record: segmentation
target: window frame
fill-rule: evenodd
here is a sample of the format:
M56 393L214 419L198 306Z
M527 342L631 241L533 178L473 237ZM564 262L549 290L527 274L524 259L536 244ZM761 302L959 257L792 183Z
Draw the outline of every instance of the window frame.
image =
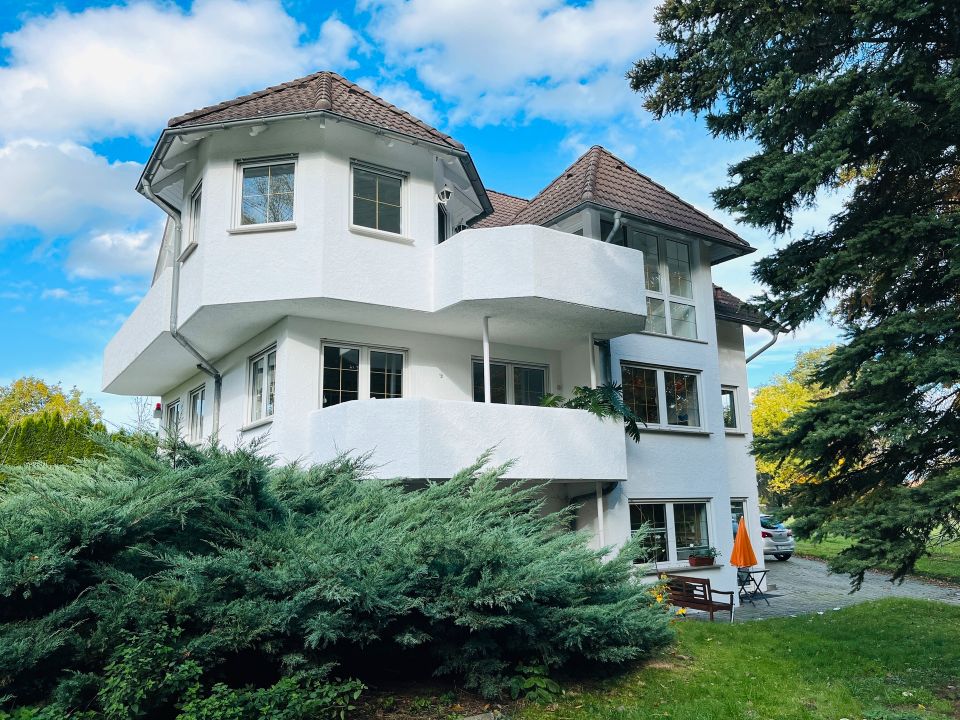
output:
M233 232L250 232L280 229L296 228L296 224L298 200L298 192L299 156L295 154L236 159L235 164L235 183L233 219L232 228ZM243 186L244 170L249 168L274 166L293 164L293 196L290 220L246 224L242 223L243 203Z
M200 221L202 217L203 205L202 201L203 189L203 184L200 180L190 195L190 245L194 246L199 245L200 237L200 232L202 227Z
M173 438L172 431L176 430L176 436L179 437L182 426L182 398L179 397L167 403L165 407L164 432L168 438ZM173 427L173 412L175 408L177 418L176 427Z
M506 366L506 398L504 403L492 403L490 404L516 405L515 388L514 368L519 368L535 370L542 370L544 374L544 395L550 394L550 363L544 363L513 361L496 358L491 358L490 362L491 368L495 365ZM471 397L474 402L485 402L482 398L478 400L475 395L473 381L474 365L478 364L483 367L483 356L471 356L470 374L471 382ZM526 405L520 405L528 407L537 407Z
M437 243L438 245L450 239L451 235L450 230L450 221L449 214L445 205L438 202L437 204Z
M203 439L203 422L205 411L205 394L206 384L203 384L190 392L188 396L188 436L191 441L198 441ZM200 411L199 416L196 415L195 410L194 398L200 396Z
M246 416L248 424L258 424L271 422L276 414L276 397L277 379L279 375L279 359L276 342L253 355L249 356L247 366L247 411ZM265 382L263 396L260 402L261 406L261 416L254 419L254 410L256 405L255 392L254 367L262 358L265 362L264 369L264 378ZM269 358L270 354L274 354L274 405L272 413L267 415L266 411L269 406Z
M667 560L651 561L656 565L687 565L690 551L701 547L708 548L714 546L716 538L712 509L712 502L711 498L696 497L692 498L629 498L628 503L628 509L635 505L664 505L666 530ZM675 505L703 505L703 510L706 527L706 544L697 546L687 546L681 549L677 544ZM632 538L636 531L632 526L631 522L630 533ZM688 553L681 557L681 552Z
M357 396L356 400L376 400L385 398L376 398L371 395L371 370L370 353L375 352L382 352L400 355L402 359L401 382L401 390L400 399L408 397L409 387L409 364L408 360L409 350L405 348L323 338L320 344L320 371L318 408L323 409L354 401L349 400L331 405L325 405L323 400L324 388L323 374L325 369L324 360L324 352L329 347L355 349L359 351Z
M750 522L747 516L747 498L743 497L730 497L730 503L731 507L730 509L732 529L732 535L734 539L737 532L739 520L735 521L733 519L734 514L733 509L733 504L740 504L741 508L740 516L744 518L749 534L750 528Z
M659 431L703 433L708 431L707 418L704 410L702 372L693 369L669 367L647 364L621 359L620 364L620 382L622 388L624 376L624 368L633 368L646 371L654 371L656 375L657 405L659 418L659 422L650 422L644 421L645 428ZM687 425L673 424L669 422L665 377L666 373L689 375L696 378L696 396L699 421L697 425ZM641 430L645 429L642 425Z
M741 418L739 396L739 390L737 386L725 385L721 385L721 412L723 420L723 426L726 432L731 433L737 433L742 432L741 425ZM734 423L727 426L725 409L723 405L723 397L728 394L731 398Z
M356 159L351 159L348 191L349 215L349 229L353 232L396 240L408 238L408 205L407 198L410 172L402 170L383 166ZM397 232L356 224L354 214L356 173L357 169L376 175L400 180L400 230Z

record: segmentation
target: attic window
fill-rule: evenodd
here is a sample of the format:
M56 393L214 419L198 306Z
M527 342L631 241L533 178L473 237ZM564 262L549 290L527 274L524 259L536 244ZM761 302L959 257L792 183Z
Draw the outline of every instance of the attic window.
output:
M293 222L295 162L270 162L260 161L241 164L242 179L241 183L240 226L284 223Z

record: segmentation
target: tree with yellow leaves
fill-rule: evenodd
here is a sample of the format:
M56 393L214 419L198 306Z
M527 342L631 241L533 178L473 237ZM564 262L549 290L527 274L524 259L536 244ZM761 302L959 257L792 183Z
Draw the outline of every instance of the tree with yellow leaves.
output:
M82 393L76 386L65 392L61 383L50 384L39 378L31 376L25 376L14 381L9 385L0 387L0 419L11 425L18 423L29 418L37 418L46 414L59 414L65 422L74 419L88 420L96 422L102 418L102 410L93 400L82 398Z

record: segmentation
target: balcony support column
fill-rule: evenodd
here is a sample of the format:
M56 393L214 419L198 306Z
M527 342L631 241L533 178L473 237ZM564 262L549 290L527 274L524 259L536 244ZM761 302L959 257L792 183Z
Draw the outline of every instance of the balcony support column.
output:
M482 322L483 354L483 370L484 392L484 402L488 404L492 403L491 380L490 353L489 322L489 316L484 316Z
M605 533L604 524L603 501L602 483L598 480L595 484L595 488L597 509L597 531L599 547L605 546Z

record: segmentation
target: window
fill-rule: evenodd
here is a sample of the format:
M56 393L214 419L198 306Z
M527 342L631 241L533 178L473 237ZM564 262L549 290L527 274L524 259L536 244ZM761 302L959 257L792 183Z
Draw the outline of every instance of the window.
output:
M166 411L165 427L166 433L169 438L179 437L182 429L182 408L180 398L168 404Z
M724 387L721 391L722 407L724 427L728 429L738 429L738 421L736 397L736 388L730 387Z
M353 164L353 210L352 221L354 225L397 234L402 234L402 193L403 175L385 170L375 170L366 166Z
M263 162L255 163L246 163L241 166L242 181L241 185L240 226L264 224L286 223L293 222L295 162L288 162L274 163Z
M491 385L491 401L495 403L538 406L547 389L547 370L544 366L524 365L499 361L490 363ZM482 360L473 359L473 394L475 402L484 402L484 377Z
M201 236L201 222L202 196L202 186L198 185L191 196L190 205L190 244L198 244Z
M273 417L275 408L276 372L276 348L271 348L250 359L250 421L254 422Z
M443 243L448 237L448 230L449 226L448 215L445 206L439 203L437 205L437 240L438 244Z
M645 286L647 293L647 312L646 331L692 339L697 339L696 307L693 303L693 283L692 262L690 246L685 243L656 236L628 226L623 226L610 242L643 251ZM613 229L613 223L601 220L601 236L605 240Z
M646 367L623 362L621 366L621 373L624 401L641 420L648 425L659 425L663 427L701 427L699 405L698 374L689 372Z
M658 562L679 562L687 560L692 552L697 549L710 547L708 524L708 503L704 501L686 501L654 502L637 500L630 503L631 532L636 533L644 523L648 523L651 531L648 542L655 552L651 560Z
M205 394L205 387L201 387L190 393L189 413L189 438L194 441L203 439L203 421Z
M732 499L730 503L732 531L734 538L738 530L740 518L745 516L745 500L739 499Z
M324 344L322 350L321 405L327 407L358 399L380 399L399 398L403 396L404 353L400 351L339 344Z

